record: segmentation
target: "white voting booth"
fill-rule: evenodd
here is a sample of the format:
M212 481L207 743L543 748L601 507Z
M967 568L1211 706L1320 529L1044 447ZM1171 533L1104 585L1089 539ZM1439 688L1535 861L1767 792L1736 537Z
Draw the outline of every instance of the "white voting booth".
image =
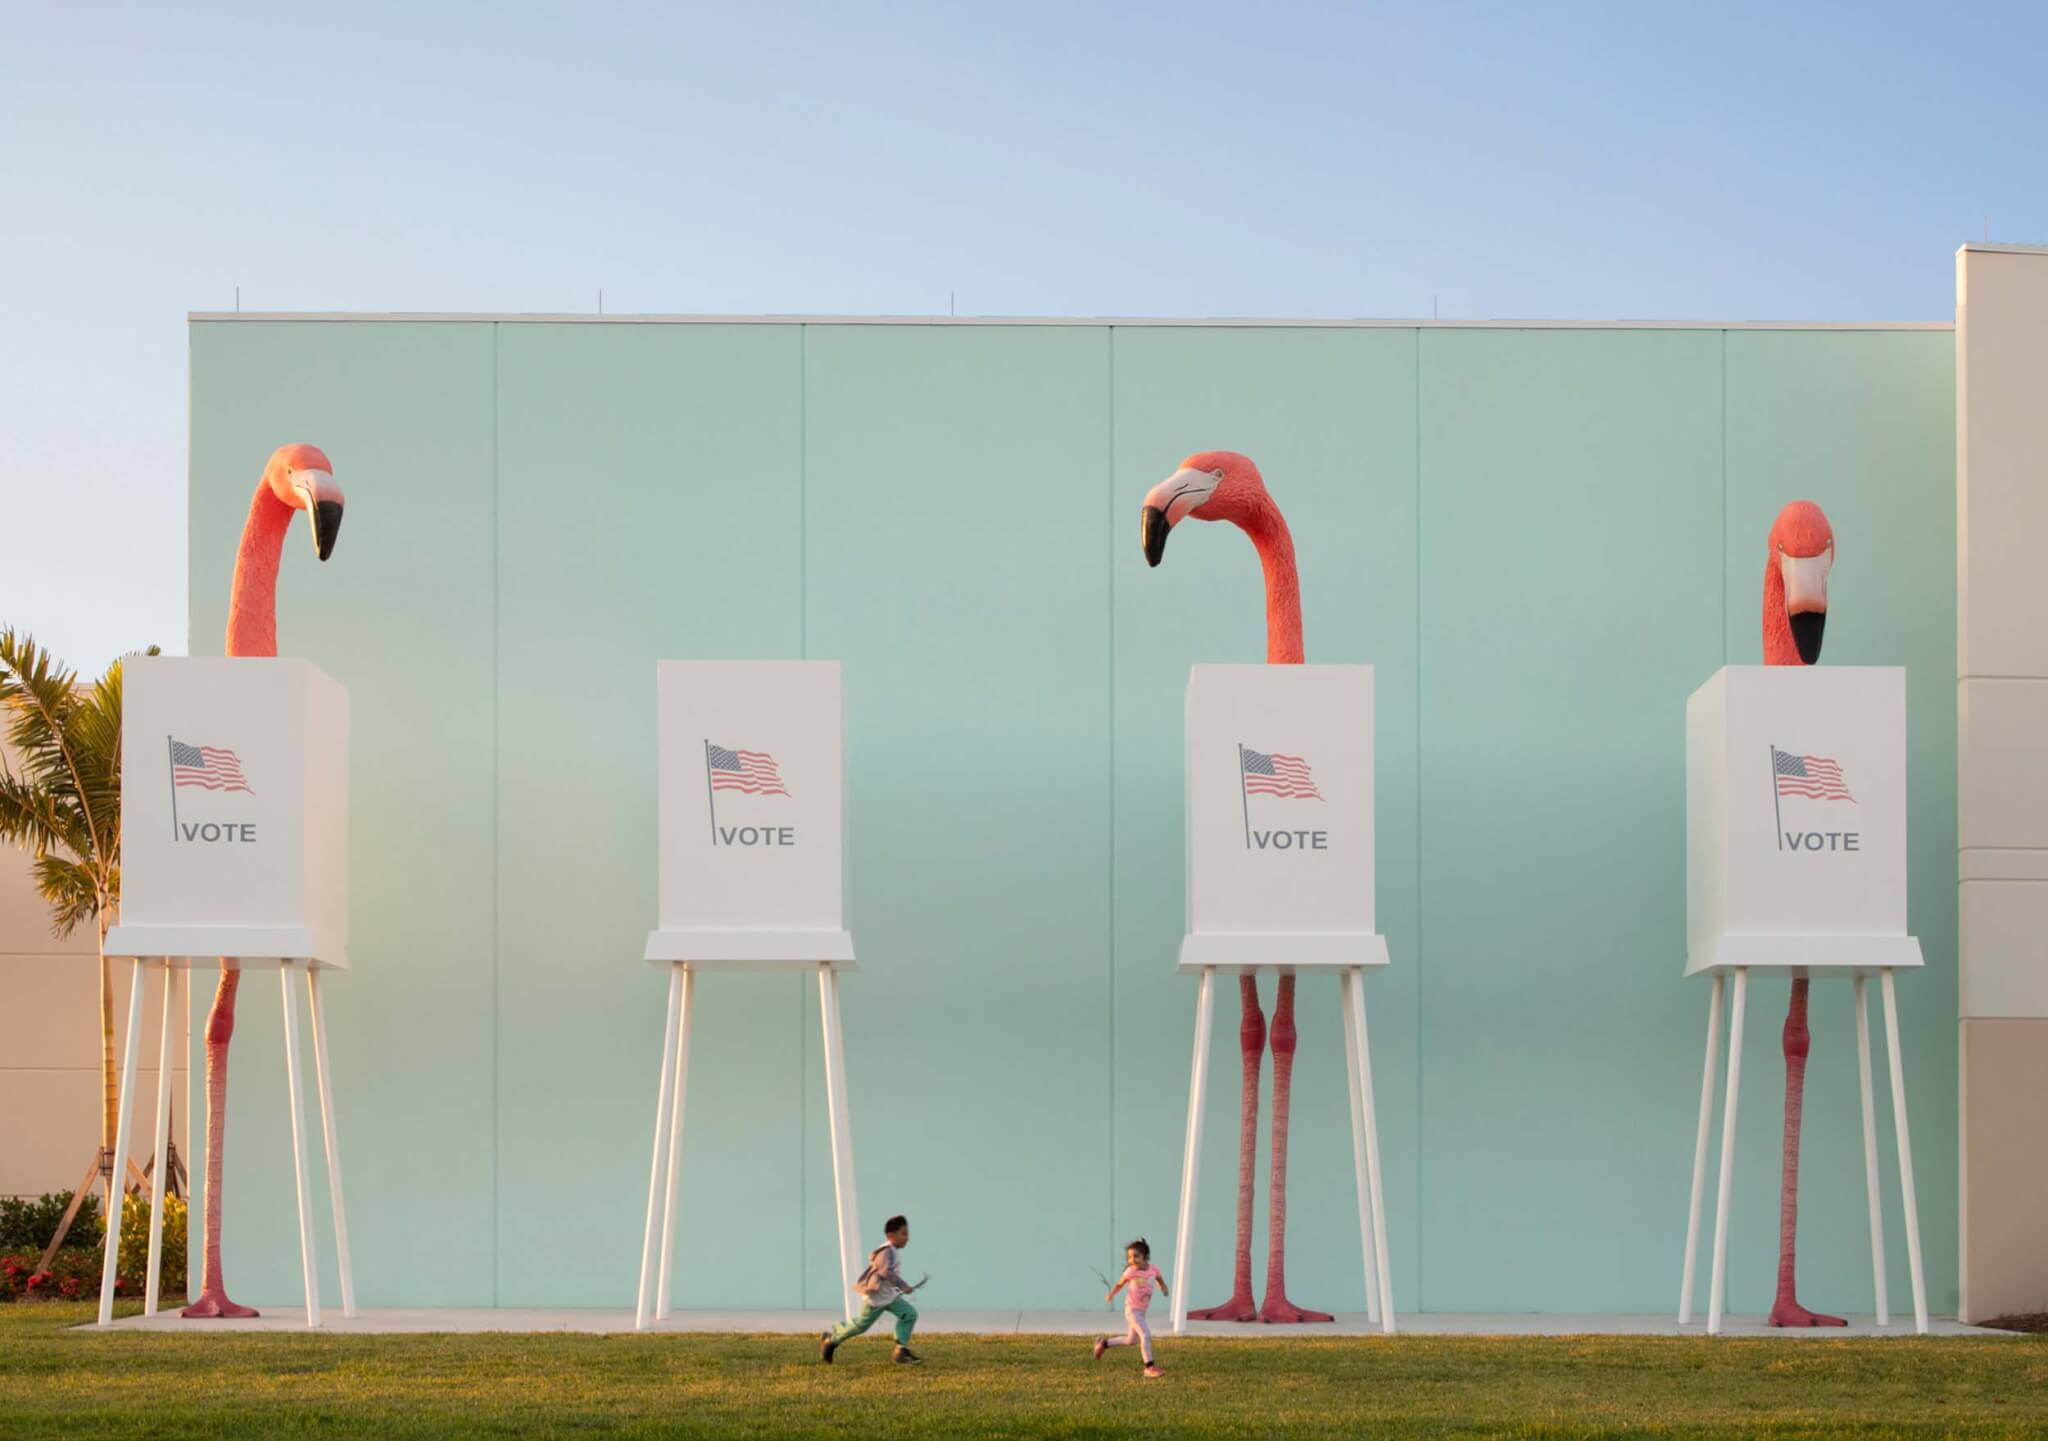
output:
M845 1314L855 1314L854 1264L860 1245L838 991L838 971L854 965L853 944L843 922L844 813L841 666L829 661L665 661L658 663L658 763L659 925L648 937L645 960L669 968L670 982L635 1327L667 1318L696 972L815 969L818 977Z
M1893 974L1923 964L1918 941L1907 933L1907 826L1905 672L1897 667L1729 666L1714 674L1687 704L1687 975L1710 974L1712 985L1679 1314L1681 1325L1690 1321L1726 978L1734 978L1708 1321L1709 1334L1721 1329L1747 980L1751 974L1852 980L1876 1307L1879 1324L1888 1324L1866 981L1874 973L1881 983L1903 1204L1917 1328L1926 1333L1927 1318Z
M1184 1331L1217 971L1333 972L1339 977L1346 1044L1358 1203L1369 1317L1391 1333L1394 1323L1364 993L1364 972L1389 963L1385 940L1374 929L1373 669L1367 665L1199 665L1192 667L1186 698L1186 929L1178 969L1200 976L1173 1285L1173 1330Z
M320 1324L320 1301L306 1141L301 1116L304 1081L295 978L304 977L312 1024L313 1056L345 1316L355 1313L320 977L323 969L348 967L348 695L340 684L303 659L136 657L124 666L121 922L108 932L107 954L134 958L114 1167L122 1175L133 1141L133 1091L138 1058L145 964L180 970L218 966L279 971L286 1071L308 1325ZM173 987L166 983L155 1129L156 1154L163 1155L168 1121ZM153 1172L146 1315L157 1312L164 1167ZM110 1323L121 1216L118 1207L108 1219L99 1321ZM262 1083L242 1070L237 1084Z

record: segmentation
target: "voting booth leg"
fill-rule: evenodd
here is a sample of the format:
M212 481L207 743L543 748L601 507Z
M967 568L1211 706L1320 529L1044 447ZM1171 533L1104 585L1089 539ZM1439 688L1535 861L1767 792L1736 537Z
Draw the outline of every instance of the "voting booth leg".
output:
M679 1186L679 1175L687 1094L691 1032L694 1008L694 968L682 967L682 987L675 1053L668 1142L662 1230L659 1252L654 1320L666 1320L669 1315L673 1261L672 1253Z
M302 1102L304 1087L299 1020L294 980L298 972L296 963L286 959L279 965L284 1027L284 1047L301 1254L308 1327L320 1325L319 1276L314 1233Z
M330 1056L320 986L320 968L309 967L307 981L312 1027L316 1084L319 1098L324 1146L337 1251L343 1314L346 1319L355 1317L356 1311L353 1287L351 1255L344 1209L341 1165L333 1107Z
M1349 1019L1356 1034L1357 1082L1362 1102L1366 1162L1371 1208L1374 1260L1379 1296L1379 1322L1384 1333L1393 1334L1396 1328L1389 1270L1383 1188L1378 1141L1363 974L1355 970L1350 973Z
M1747 967L1736 967L1729 1023L1729 1053L1710 1287L1708 1334L1720 1334L1725 1294L1726 1248L1731 1202L1741 1066L1743 1024L1746 1006Z
M1685 1326L1691 1322L1703 1185L1710 1139L1725 977L1718 971L1713 975L1707 1033L1706 1053L1697 1127L1679 1308L1677 1323Z
M108 1213L105 1219L105 1247L98 1324L110 1325L117 1272L124 1189L120 1179L125 1176L131 1143L132 1098L138 1057L142 1011L144 960L137 958L133 968L112 1171L115 1180L110 1189Z
M1917 1334L1927 1334L1928 1322L1902 1063L1893 972L1888 967L1881 972L1882 998L1886 1025L1888 1054L1904 1215Z
M163 987L158 1076L159 1080L155 1118L150 1217L149 1225L144 1314L150 1316L157 1314L159 1304L163 1206L167 1172L167 1144L169 1127L170 1077L172 1072L173 998L172 970L167 959L161 965Z
M1368 1321L1376 1323L1380 1320L1379 1294L1373 1256L1369 1198L1369 1180L1366 1162L1364 1107L1360 1084L1357 1037L1351 1022L1350 1000L1352 987L1358 978L1356 972L1346 971L1339 977L1354 1158L1354 1175L1359 1217L1360 1236Z
M1194 1233L1196 1199L1200 1162L1215 983L1215 967L1201 970L1197 998L1184 1159L1174 1258L1173 1294L1171 1298L1171 1328L1174 1334L1184 1334L1187 1315L1187 1290Z
M636 1297L636 1329L645 1329L651 1320L653 1274L658 1251L657 1230L659 1209L664 1203L663 1182L666 1170L666 1147L669 1134L675 1055L680 1013L683 966L672 966L666 1017L666 1026L657 1092L657 1108L652 1149L651 1171L643 1239L643 1254Z
M1866 978L1860 973L1854 977L1854 1000L1865 1163L1873 1273L1876 1322L1880 1326L1889 1326L1878 1155L1876 1139L1875 1108L1868 1017Z
M853 1154L836 968L827 962L819 965L821 1020L834 1174L836 1216L841 1259L841 1297L845 1319L852 1320L860 1306L853 1286L856 1276L854 1261L861 1252Z

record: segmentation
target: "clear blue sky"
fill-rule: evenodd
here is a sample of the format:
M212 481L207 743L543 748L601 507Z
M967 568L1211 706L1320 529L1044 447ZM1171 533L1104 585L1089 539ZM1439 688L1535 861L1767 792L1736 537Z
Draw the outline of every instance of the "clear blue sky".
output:
M88 669L142 642L184 647L185 312L248 309L592 310L683 312L942 312L955 291L960 313L1468 317L1943 320L1953 315L1953 249L1967 239L2048 241L2048 7L1844 5L953 5L107 4L0 2L0 613Z

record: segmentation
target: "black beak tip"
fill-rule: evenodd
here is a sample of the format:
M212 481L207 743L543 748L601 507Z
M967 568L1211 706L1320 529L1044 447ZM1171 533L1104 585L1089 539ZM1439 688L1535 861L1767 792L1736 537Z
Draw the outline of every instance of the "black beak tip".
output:
M1161 562L1170 528L1163 511L1156 506L1145 506L1142 513L1142 541L1144 553L1148 566L1157 567Z
M318 558L324 562L330 557L341 525L343 508L340 502L328 500L316 503L312 515L312 530Z
M1789 621L1797 651L1803 663L1810 665L1816 663L1821 654L1826 615L1825 611L1810 611L1791 615Z

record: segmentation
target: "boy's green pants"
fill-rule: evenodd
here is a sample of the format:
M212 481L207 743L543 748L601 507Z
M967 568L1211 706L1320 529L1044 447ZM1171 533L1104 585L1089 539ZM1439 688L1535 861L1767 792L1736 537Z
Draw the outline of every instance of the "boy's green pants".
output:
M866 1332L885 1311L895 1317L894 1330L895 1341L898 1346L908 1346L918 1314L906 1297L900 1296L885 1305L866 1304L858 1316L834 1329L829 1336L834 1346Z

